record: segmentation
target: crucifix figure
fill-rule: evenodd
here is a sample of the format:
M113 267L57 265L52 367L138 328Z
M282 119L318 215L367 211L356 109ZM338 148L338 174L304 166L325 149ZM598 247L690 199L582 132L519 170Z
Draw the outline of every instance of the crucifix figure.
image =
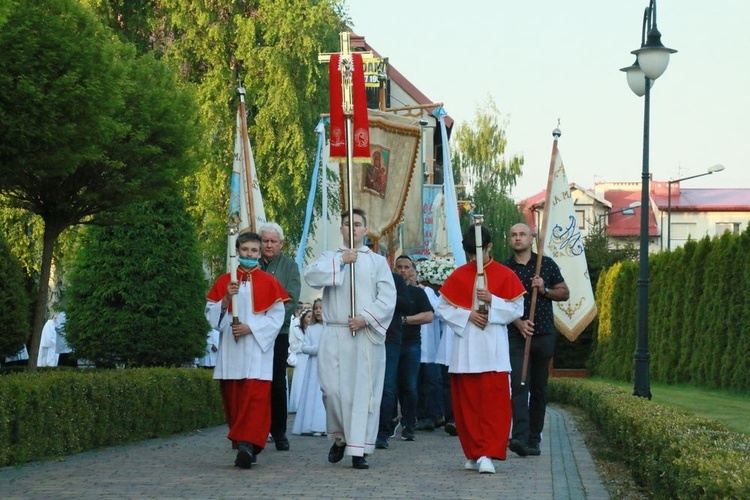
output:
M352 166L355 160L370 162L369 143L369 128L362 56L372 56L370 52L351 52L351 32L341 32L340 37L341 53L321 53L318 57L319 62L329 63L330 106L331 126L330 159L346 157L346 165L347 197L346 202L349 218L349 239L350 249L354 246L353 217ZM355 295L355 265L350 265L351 298L351 315L356 314Z

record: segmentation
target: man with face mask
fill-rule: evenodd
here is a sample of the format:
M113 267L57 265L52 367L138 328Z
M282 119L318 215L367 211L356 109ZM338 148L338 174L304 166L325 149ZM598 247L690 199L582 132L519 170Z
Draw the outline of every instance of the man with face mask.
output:
M274 353L272 347L284 320L284 304L291 300L279 282L271 275L261 270L259 266L261 239L257 233L243 232L237 236L236 245L239 263L237 271L237 281L231 281L230 272L219 277L207 295L206 316L211 327L220 332L219 349L213 378L219 381L229 431L228 436L237 452L235 465L248 470L256 460L256 456L264 449L271 424L271 388L273 357ZM237 311L232 310L232 298L237 295ZM232 321L236 315L238 321Z

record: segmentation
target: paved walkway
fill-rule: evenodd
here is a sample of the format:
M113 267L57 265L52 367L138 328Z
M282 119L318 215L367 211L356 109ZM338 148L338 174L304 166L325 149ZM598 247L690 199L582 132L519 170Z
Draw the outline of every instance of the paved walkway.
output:
M378 450L368 460L371 466L367 471L354 470L348 457L338 464L328 464L326 458L330 444L325 437L290 436L291 452L277 452L272 444L259 456L259 463L250 470L242 470L233 466L234 454L226 437L226 426L211 428L167 439L155 439L128 445L87 452L53 461L33 463L18 467L0 468L0 494L4 499L61 498L300 498L497 499L502 498L563 499L609 498L572 418L562 410L551 407L548 411L541 457L522 458L509 451L506 462L495 461L497 474L483 475L463 469L464 459L458 438L449 436L441 429L431 432L418 432L416 441L407 443L393 438L389 450Z

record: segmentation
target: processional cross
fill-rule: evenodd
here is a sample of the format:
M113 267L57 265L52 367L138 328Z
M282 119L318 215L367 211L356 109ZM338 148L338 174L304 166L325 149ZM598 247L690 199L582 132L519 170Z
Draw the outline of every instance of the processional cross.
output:
M351 50L351 32L340 32L340 39L341 51L337 53L319 53L318 58L318 63L330 63L333 56L338 56L338 70L340 74L341 102L345 126L345 135L347 192L347 200L349 227L349 248L354 249L354 236L352 175L353 155L353 126L355 110L353 90L354 86L354 78L361 79L364 83L364 72L355 73L353 54ZM349 265L350 273L350 294L351 316L356 316L355 289L355 265ZM339 103L330 102L331 115L334 115L335 108ZM372 56L372 52L356 52L362 56ZM355 112L367 114L366 104L364 110L359 109ZM329 84L333 88L336 82L330 80Z

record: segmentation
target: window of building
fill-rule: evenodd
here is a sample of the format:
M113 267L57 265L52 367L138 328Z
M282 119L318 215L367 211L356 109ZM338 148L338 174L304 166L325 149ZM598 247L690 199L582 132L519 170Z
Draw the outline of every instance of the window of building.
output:
M586 227L586 211L584 210L576 210L576 216L578 224L578 229L585 229Z
M671 230L671 237L672 247L681 245L688 241L689 238L696 239L697 223L672 223Z
M721 223L716 223L716 235L720 236L726 232L730 232L732 234L740 234L740 223L734 222L723 222Z

